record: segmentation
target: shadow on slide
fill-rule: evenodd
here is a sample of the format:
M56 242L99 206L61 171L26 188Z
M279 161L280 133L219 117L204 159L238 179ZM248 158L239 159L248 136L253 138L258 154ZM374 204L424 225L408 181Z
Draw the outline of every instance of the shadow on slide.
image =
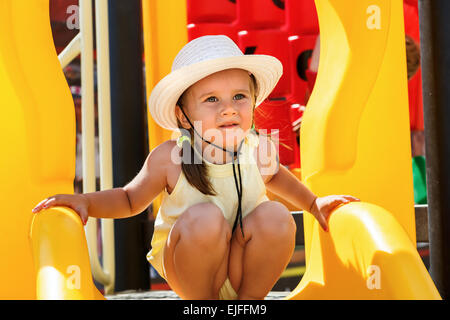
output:
M297 288L286 299L440 299L440 296L414 245L410 240L405 231L389 212L378 206L362 202L354 202L337 208L330 217L329 224L329 233L323 231L316 223L312 230L314 234L311 245L310 257L305 274Z

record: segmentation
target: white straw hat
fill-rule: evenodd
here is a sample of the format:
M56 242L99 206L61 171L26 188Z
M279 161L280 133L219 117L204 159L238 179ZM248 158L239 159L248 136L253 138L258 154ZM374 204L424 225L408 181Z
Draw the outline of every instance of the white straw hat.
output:
M162 127L174 131L179 130L177 124L175 113L175 106L179 98L183 92L196 82L214 73L222 70L235 68L247 70L254 75L257 83L257 95L255 107L262 103L272 91L280 78L283 70L281 62L274 57L266 55L244 55L237 45L228 37L223 35L216 36L203 36L195 39L186 44L180 51L174 60L172 67L171 73L164 77L154 88L151 94L148 102L149 110L154 120Z

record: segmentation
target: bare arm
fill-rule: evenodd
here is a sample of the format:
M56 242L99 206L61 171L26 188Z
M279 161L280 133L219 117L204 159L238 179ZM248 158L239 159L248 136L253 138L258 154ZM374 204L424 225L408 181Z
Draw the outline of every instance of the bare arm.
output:
M267 189L277 195L288 201L300 210L304 209L308 210L316 197L310 190L299 181L295 175L282 165L279 162L278 150L274 142L267 135L260 134L256 157L258 165Z
M269 181L266 182L266 188L273 193L281 197L285 200L289 202L293 205L300 210L305 210L309 211L313 203L317 196L311 191L292 173L288 169L281 165L277 173L272 176Z
M357 198L346 195L334 195L322 197L318 197L310 190L292 173L286 168L279 164L278 153L273 142L266 138L261 138L267 140L260 140L257 159L261 172L266 171L266 175L262 174L267 189L290 203L300 210L305 210L312 213L324 230L328 230L328 224L327 220L332 211L340 205L353 201L360 201ZM262 165L265 161L266 165Z
M44 200L36 206L32 211L36 213L43 209L53 206L61 205L69 207L75 210L85 222L88 216L99 218L126 218L138 214L147 208L157 195L166 187L167 181L166 169L167 165L170 160L170 151L173 144L171 141L167 141L154 149L148 156L142 168L135 178L123 188L116 188L92 193L69 195L58 195L52 196Z
M165 187L167 183L166 174L166 164L170 157L170 143L166 142L155 148L148 156L143 166L140 171L132 181L122 188L117 188L100 192L85 194L89 202L89 216L103 218L124 218L136 215L144 211Z

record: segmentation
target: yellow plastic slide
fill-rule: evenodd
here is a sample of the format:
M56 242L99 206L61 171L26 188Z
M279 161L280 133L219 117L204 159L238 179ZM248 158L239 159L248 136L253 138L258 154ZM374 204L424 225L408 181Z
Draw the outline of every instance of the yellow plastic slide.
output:
M84 229L79 216L71 210L66 208L57 207L48 209L34 216L32 224L32 230L30 234L32 249L36 271L36 297L39 299L56 299L61 300L84 299L95 300L104 299L103 295L100 293L93 283L91 271L87 244Z
M142 0L143 17L144 40L146 75L146 93L149 98L153 88L166 74L170 73L172 63L176 55L187 42L188 38L186 25L187 15L186 0L157 1L151 0ZM153 119L147 110L148 122L149 147L150 151L165 141L176 138L179 134L174 133L159 126ZM156 216L162 200L162 193L152 203L154 216Z
M0 94L2 115L0 119L0 200L2 204L0 231L0 299L70 298L93 297L93 285L87 252L83 229L79 217L63 208L56 208L43 212L34 218L32 244L29 235L33 215L31 211L35 204L49 195L59 193L73 193L73 182L75 171L75 111L70 91L58 60L52 37L49 14L49 0L0 0Z
M302 164L302 177L305 184L319 196L334 194L350 194L362 199L362 203L352 203L338 208L330 217L330 233L324 233L308 212L304 217L306 258L306 272L299 285L287 298L292 299L441 299L439 294L416 250L416 244L410 143L404 30L402 1L380 0L343 1L339 0L316 0L321 34L320 63L316 85L306 110L301 128Z

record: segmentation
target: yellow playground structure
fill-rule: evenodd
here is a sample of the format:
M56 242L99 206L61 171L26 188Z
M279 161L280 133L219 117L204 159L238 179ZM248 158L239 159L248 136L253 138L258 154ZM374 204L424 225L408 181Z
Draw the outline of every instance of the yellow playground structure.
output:
M406 68L402 2L387 0L316 0L321 35L320 64L316 86L308 104L301 129L302 161L302 180L318 196L333 194L352 194L363 201L341 206L330 216L330 233L323 231L309 213L304 214L306 261L306 272L296 289L288 295L287 299L437 299L441 298L416 249L412 171L410 153ZM77 214L68 208L55 207L33 215L31 210L36 203L52 194L72 193L75 170L75 119L73 102L54 48L49 19L49 0L0 0L0 94L2 113L0 120L0 192L2 204L0 234L0 299L104 299L93 283L85 232ZM185 0L159 1L143 0L147 88L148 93L160 78L168 72L175 54L187 41L185 19L186 9ZM149 116L150 148L171 137L154 124Z

